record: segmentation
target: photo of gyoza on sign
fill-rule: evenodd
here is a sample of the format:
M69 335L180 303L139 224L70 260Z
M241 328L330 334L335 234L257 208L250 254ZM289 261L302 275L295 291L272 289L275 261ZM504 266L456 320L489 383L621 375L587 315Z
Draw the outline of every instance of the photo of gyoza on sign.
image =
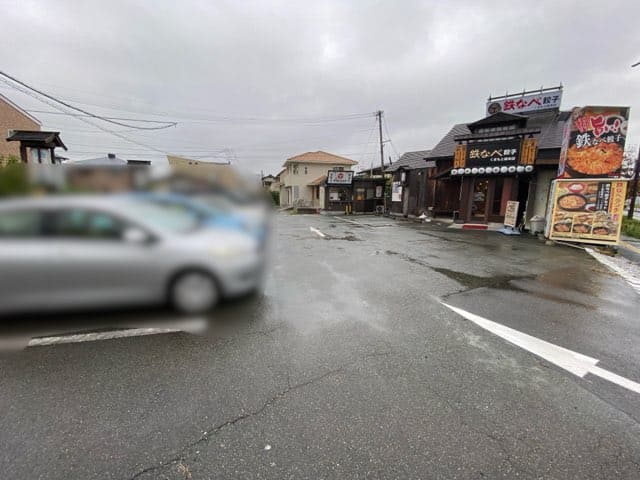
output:
M549 239L565 240L598 244L617 244L619 240L627 182L623 180L611 180L603 179L590 181L562 180L556 180L553 184L553 210L551 220Z
M586 107L576 107L572 111L570 120L566 123L559 165L558 178L600 178L604 177L615 178L620 176L626 138L629 113L629 107L602 107L588 106Z

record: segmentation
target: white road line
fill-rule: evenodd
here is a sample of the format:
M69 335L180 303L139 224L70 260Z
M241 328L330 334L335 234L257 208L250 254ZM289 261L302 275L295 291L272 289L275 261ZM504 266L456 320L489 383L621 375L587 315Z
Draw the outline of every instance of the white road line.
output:
M623 258L612 258L597 252L590 248L586 248L585 250L600 263L606 266L622 277L639 295L640 293L640 268Z
M309 227L310 231L314 233L322 238L326 238L326 235L319 230L313 227Z
M340 220L341 220L345 222L357 225L362 225L361 223L353 220L336 216L333 217Z
M97 332L64 335L33 338L28 342L27 347L42 346L61 344L86 342L141 336L169 333L184 332L195 333L203 331L206 326L206 320L202 319L193 319L177 325L181 328L132 328L116 330Z
M443 305L479 326L517 346L526 350L560 367L581 378L590 373L634 392L640 394L640 384L603 369L597 366L598 360L553 344L505 326L459 308L440 302Z

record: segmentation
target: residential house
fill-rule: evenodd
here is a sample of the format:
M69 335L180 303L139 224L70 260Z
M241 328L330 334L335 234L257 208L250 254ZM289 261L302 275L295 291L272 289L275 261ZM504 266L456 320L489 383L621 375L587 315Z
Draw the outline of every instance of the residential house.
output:
M268 191L272 191L274 183L277 183L277 178L273 175L269 174L267 175L262 177L262 185L264 189Z
M0 94L0 164L6 162L9 156L19 158L21 157L20 144L6 140L10 136L9 132L14 130L41 131L41 122L6 97Z
M324 197L324 184L329 170L351 170L353 166L357 165L357 161L322 151L315 152L307 152L287 159L283 166L284 170L280 174L280 205L284 207L294 206L309 207L320 209L325 204Z
M113 153L108 153L107 156L83 160L78 160L64 163L65 174L67 186L74 189L87 190L92 192L105 193L125 191L134 189L142 185L148 179L150 161L126 160L118 157Z
M61 163L54 149L58 147L68 150L60 138L59 132L41 132L41 125L38 120L6 97L0 94L0 134L5 135L0 142L0 165L5 164L11 157L19 159L24 163L39 164L56 164Z

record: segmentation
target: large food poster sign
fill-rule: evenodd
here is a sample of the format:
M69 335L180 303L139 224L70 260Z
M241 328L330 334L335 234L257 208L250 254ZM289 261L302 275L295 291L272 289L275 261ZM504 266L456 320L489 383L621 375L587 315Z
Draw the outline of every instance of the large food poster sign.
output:
M617 244L619 240L627 182L623 180L559 180L555 181L555 189L553 199L553 208L549 233L549 239L600 244Z
M620 175L626 138L629 113L629 107L588 107L577 107L572 110L571 117L565 127L559 165L558 178L618 178Z

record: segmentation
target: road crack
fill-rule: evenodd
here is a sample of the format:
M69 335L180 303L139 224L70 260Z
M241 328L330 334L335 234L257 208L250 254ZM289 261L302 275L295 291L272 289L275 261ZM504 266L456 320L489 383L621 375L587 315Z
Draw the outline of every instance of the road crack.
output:
M321 381L331 376L344 373L350 365L346 365L326 372L323 374L303 382L291 385L287 376L287 388L280 391L268 399L257 409L253 411L244 413L217 425L209 429L197 440L185 446L180 453L175 455L163 462L143 469L132 476L130 480L134 480L142 476L168 467L173 464L184 464L191 450L202 445L207 443L222 430L235 424L259 415L263 413L268 407L283 399L291 392L304 388Z

